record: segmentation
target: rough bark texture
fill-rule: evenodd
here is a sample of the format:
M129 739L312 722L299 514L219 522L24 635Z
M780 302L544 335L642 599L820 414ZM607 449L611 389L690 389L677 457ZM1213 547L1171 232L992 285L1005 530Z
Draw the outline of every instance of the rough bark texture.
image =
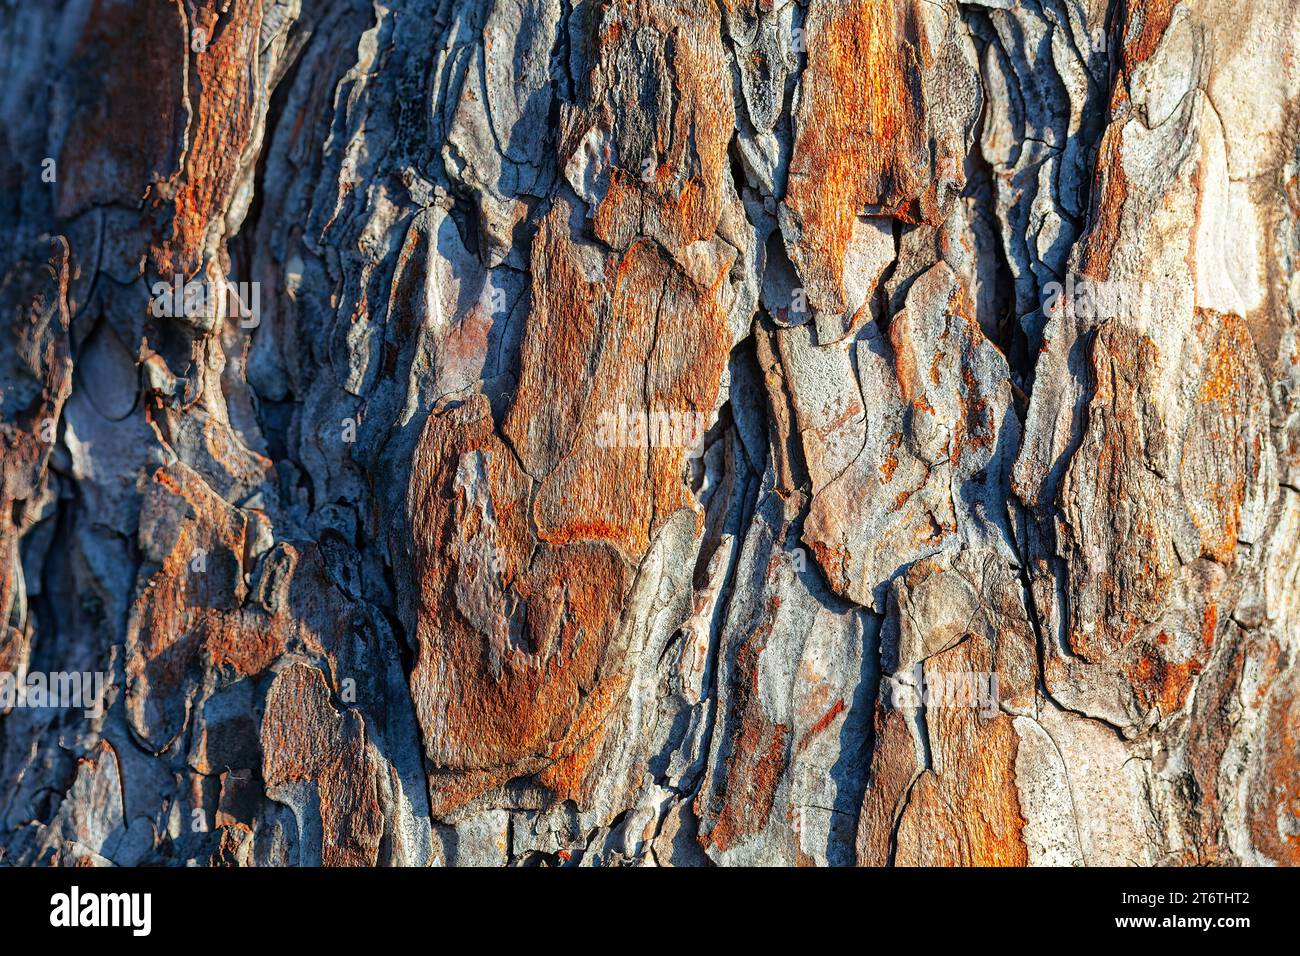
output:
M0 14L0 671L106 671L104 712L16 707L0 717L0 861L11 864L1300 864L1300 4L1292 0L149 0L6 0ZM226 302L160 316L154 288L177 277L259 283L255 328ZM997 676L991 707L905 705L906 694L963 674ZM1091 282L1123 307L1099 310L1070 292Z

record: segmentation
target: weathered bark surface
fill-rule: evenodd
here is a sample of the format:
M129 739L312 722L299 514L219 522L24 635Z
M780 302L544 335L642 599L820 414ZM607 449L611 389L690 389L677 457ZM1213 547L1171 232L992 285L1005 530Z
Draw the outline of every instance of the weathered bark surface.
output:
M0 862L16 864L1300 864L1300 4L1293 0L330 0L49 0L0 11L0 445L0 672L106 671L104 713L15 706L0 718ZM156 314L156 283L259 282L255 328L224 302L177 316ZM906 706L907 693L961 674L996 675L990 707ZM627 426L649 412L686 425L671 434ZM1120 302L1098 310L1068 292L1089 283Z

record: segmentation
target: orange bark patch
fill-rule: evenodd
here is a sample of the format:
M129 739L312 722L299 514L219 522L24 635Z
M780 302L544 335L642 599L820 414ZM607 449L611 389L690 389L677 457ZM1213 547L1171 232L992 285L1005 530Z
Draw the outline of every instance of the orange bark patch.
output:
M260 738L264 755L262 771L269 793L302 780L315 784L324 839L321 862L325 866L374 866L377 862L386 817L380 788L382 767L368 745L364 720L354 708L339 712L334 709L322 671L297 662L277 675L267 694Z
M1248 823L1255 845L1281 865L1300 865L1300 699L1278 684L1265 714L1264 732L1258 742L1263 750L1262 768L1253 781L1248 813Z
M844 713L845 707L843 699L838 699L833 706L808 729L801 737L798 744L799 751L805 749L813 738L827 729L839 714Z
M73 56L70 75L85 77L78 89L90 102L80 102L59 157L58 215L68 220L93 204L134 206L154 184L166 181L178 170L184 124L184 61L189 42L179 4L143 4L128 0L97 0L85 18L85 28Z
M621 596L627 571L609 550L582 544L563 550L565 561L548 548L535 551L525 509L531 484L495 433L486 400L478 396L465 405L435 411L428 420L413 462L411 497L415 567L421 586L420 623L421 655L411 680L418 711L429 735L436 724L442 731L428 740L431 759L442 767L480 770L546 750L547 741L561 739L572 720L580 693L590 692L607 637L607 626Z
M917 866L1024 866L1029 858L1021 835L1025 825L1015 781L1015 760L1020 742L1008 714L983 717L978 707L929 704L924 711L932 766L924 769L916 763L916 749L903 712L880 700L876 716L877 740L858 830L858 861L860 865L894 865ZM973 637L925 661L924 670L928 682L949 674L985 673L993 667L992 652L986 639Z
M715 779L710 794L701 793L696 800L696 811L702 822L700 842L726 852L767 827L775 801L776 791L786 767L790 729L785 723L774 723L766 714L759 690L759 659L765 648L779 603L773 599L759 628L737 649L732 682L734 690L729 717L730 727L725 772Z
M717 296L730 261L724 261L710 285L702 287L678 271L654 243L640 241L605 262L606 276L593 281L583 269L583 251L568 234L567 210L561 202L547 218L534 241L534 309L523 346L523 370L517 394L503 427L529 473L541 481L532 507L539 538L557 545L580 540L608 542L633 561L643 554L657 528L677 510L696 507L684 479L689 442L712 411L731 340Z
M1098 280L1108 280L1111 258L1120 235L1123 209L1128 193L1127 178L1123 167L1122 144L1126 120L1109 124L1103 136L1097 159L1093 193L1095 197L1091 227L1084 242L1081 271L1084 276ZM1113 117L1128 98L1128 84L1134 70L1154 54L1170 23L1177 0L1150 0L1125 7L1124 35L1120 45L1121 67L1112 84L1110 108Z
M1090 352L1093 388L1085 436L1070 463L1057 495L1065 519L1060 536L1069 557L1070 585L1079 598L1070 605L1068 636L1073 652L1095 663L1131 642L1148 621L1155 620L1165 605L1178 565L1168 527L1153 518L1171 506L1168 484L1152 470L1162 457L1167 436L1165 425L1148 398L1154 391L1158 353L1152 341L1119 324L1107 323L1098 331Z
M925 718L933 769L923 773L916 781L899 821L895 859L896 865L947 866L1023 866L1029 862L1021 833L1025 825L1015 781L1015 761L1019 740L1008 714L984 717L976 706L927 706ZM971 639L931 658L924 665L927 682L951 674L985 673L992 669L990 649L983 640Z
M226 683L263 674L295 640L333 662L351 625L348 604L326 578L315 544L304 545L302 551L283 543L262 559L264 574L274 562L284 571L275 586L259 581L260 593L251 596L245 583L248 517L218 497L193 470L177 463L157 472L141 507L142 533L159 564L144 582L130 609L127 622L126 705L129 718L141 738L160 748L185 729L193 701L210 682Z
M929 43L920 24L916 0L828 0L811 4L806 32L808 48L796 125L796 135L785 202L803 236L789 251L815 308L842 313L845 309L844 260L859 214L893 216L910 223L938 223L937 172L928 137L922 70Z
M1194 408L1184 441L1180 463L1180 481L1189 515L1200 534L1202 554L1222 564L1230 563L1236 551L1243 513L1248 497L1262 480L1263 442L1268 430L1266 415L1267 399L1258 368L1253 341L1244 322L1234 315L1200 311L1196 334L1204 349L1199 364L1198 406Z
M1123 209L1128 197L1128 182L1123 166L1122 145L1122 125L1112 124L1103 135L1096 165L1093 195L1099 197L1095 202L1090 229L1083 243L1081 274L1090 279L1104 281L1109 278L1110 261L1119 237Z
M640 236L653 237L676 258L687 245L713 236L722 211L721 179L727 172L727 147L735 124L730 69L722 42L720 13L713 4L700 0L673 3L615 0L593 13L593 48L598 59L589 77L589 97L567 122L560 153L568 158L581 149L582 139L594 128L610 131L613 143L608 188L593 217L596 236L616 249L625 249Z
M1161 652L1146 648L1125 671L1140 705L1144 708L1157 707L1161 715L1166 717L1179 711L1185 703L1195 678L1204 668L1204 659L1199 655L1178 663L1166 659Z
M1147 0L1127 8L1127 17L1121 55L1124 66L1129 75L1138 66L1154 55L1171 21L1173 12L1179 0Z
M170 235L153 246L152 257L157 274L193 276L198 269L211 226L220 219L232 199L256 122L258 46L262 22L261 0L236 0L220 5L214 0L201 0L194 27L206 33L205 50L188 52L190 67L188 96L192 113L187 130L183 168L160 193L159 203L171 209ZM220 29L213 30L218 5L222 7Z

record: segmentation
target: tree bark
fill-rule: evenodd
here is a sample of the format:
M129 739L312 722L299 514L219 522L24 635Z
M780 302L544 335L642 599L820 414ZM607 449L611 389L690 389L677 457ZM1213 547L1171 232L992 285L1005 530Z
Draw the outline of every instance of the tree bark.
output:
M0 11L0 183L0 670L11 675L106 674L101 710L0 699L0 860L7 864L480 865L1300 864L1300 5L1292 0L480 0L167 0L65 0Z

